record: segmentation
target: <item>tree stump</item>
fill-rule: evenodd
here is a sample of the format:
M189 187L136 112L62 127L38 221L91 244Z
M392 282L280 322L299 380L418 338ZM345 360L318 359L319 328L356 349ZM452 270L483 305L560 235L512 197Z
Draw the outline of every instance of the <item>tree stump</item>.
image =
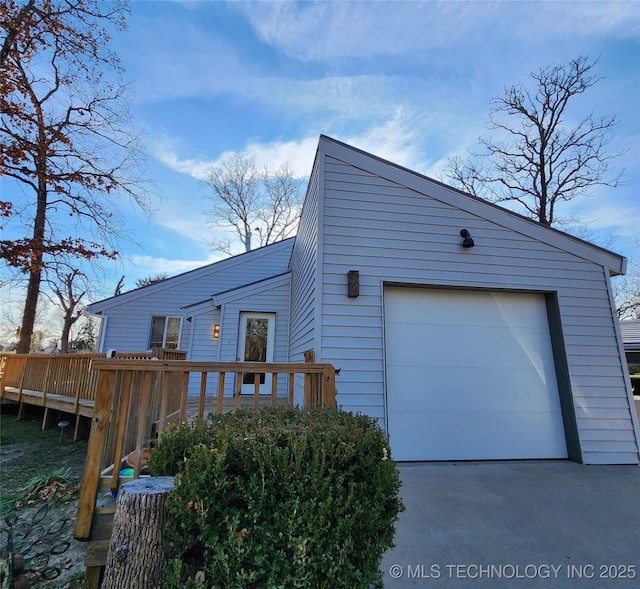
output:
M144 477L122 485L119 491L111 538L106 563L102 589L155 589L161 587L165 553L164 526L166 518L165 502L168 492L173 489L174 477Z

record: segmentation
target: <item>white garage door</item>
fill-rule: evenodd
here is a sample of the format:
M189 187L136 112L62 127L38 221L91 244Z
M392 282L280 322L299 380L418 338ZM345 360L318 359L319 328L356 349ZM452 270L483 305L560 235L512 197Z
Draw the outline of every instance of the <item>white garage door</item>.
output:
M385 339L388 424L392 451L395 460L457 460L535 458L566 458L567 454L544 295L401 288L385 288Z

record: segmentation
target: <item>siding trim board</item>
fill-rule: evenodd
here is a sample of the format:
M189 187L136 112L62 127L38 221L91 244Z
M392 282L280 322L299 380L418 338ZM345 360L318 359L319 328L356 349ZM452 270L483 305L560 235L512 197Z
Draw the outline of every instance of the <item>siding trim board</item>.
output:
M324 287L325 241L325 220L326 210L325 201L327 156L321 150L319 145L319 152L318 161L320 168L319 189L316 219L318 228L317 235L317 261L315 281L315 285L321 285L320 289L316 286L316 294L314 322L314 332L313 347L316 361L321 362L325 362L323 352L324 348L322 344L324 304Z
M570 460L580 463L584 462L581 448L580 439L575 407L575 398L572 391L570 374L562 326L562 315L558 299L557 293L553 292L545 295L546 306L558 388L568 454Z
M637 435L636 440L639 453L640 455L640 416L634 398L629 371L626 367L626 358L624 343L620 322L614 316L613 325L615 330L619 357L621 361L621 366L625 367L622 371L625 380L627 391L627 397L629 404L629 411L632 427ZM615 310L615 302L611 278L605 271L604 276L606 283L611 308Z

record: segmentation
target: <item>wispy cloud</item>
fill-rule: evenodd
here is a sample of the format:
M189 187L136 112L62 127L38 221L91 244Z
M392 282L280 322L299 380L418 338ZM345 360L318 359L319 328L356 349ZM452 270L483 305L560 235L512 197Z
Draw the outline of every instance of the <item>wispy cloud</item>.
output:
M214 159L197 159L180 156L180 146L174 145L166 138L155 141L150 148L153 156L159 161L170 169L190 176L199 180L206 179L211 168L220 165L223 160L233 154L238 153L254 159L258 167L276 168L285 163L289 164L300 177L306 178L309 174L312 166L318 137L314 136L293 140L280 142L274 141L263 143L249 141L241 151L235 151L227 150Z
M636 206L627 206L621 202L619 206L603 204L602 203L594 206L584 206L584 203L580 208L580 220L590 228L596 230L608 230L621 237L630 238L638 234L640 223L640 207Z
M287 162L301 178L307 178L311 172L320 133L328 135L383 158L427 174L433 174L440 166L442 153L451 153L451 144L456 145L461 152L476 139L475 128L471 126L466 118L447 112L444 106L435 108L428 112L398 104L384 117L379 117L377 121L368 121L359 132L353 132L354 121L345 122L338 118L327 117L324 125L320 124L313 134L285 141L247 142L242 150L228 150L211 159L195 158L182 155L190 149L178 141L174 143L166 137L151 142L150 149L154 157L171 170L185 174L199 180L205 180L209 171L231 155L237 153L253 158L259 167L276 168Z
M173 146L170 140L166 137L156 137L154 140L149 142L148 149L151 155L171 170L187 175L199 180L205 179L213 162L201 160L194 158L182 157L178 155L177 148Z
M135 279L145 276L161 274L166 274L172 276L197 268L224 258L225 256L221 254L213 254L207 258L195 260L171 259L146 255L134 255L129 258L127 264L129 270L128 275Z
M576 1L572 2L375 2L305 2L301 3L281 2L240 3L234 6L244 13L261 39L291 56L304 60L323 60L336 57L365 57L391 55L455 46L472 42L491 29L493 35L499 35L502 30L523 40L548 38L568 30L577 31L583 36L607 34L636 35L640 29L640 16L635 2L603 2Z

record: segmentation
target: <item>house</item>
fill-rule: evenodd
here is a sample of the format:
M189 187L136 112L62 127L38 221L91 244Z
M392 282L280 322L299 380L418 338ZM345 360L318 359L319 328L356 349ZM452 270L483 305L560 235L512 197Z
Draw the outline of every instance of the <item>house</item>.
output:
M637 413L640 417L640 319L622 321L620 325L622 337L626 358L628 364Z
M241 360L302 361L305 350L314 350L316 361L331 363L341 370L337 382L339 407L376 417L389 436L395 460L449 460L563 458L585 463L638 463L640 436L609 277L625 272L625 258L553 229L549 229L502 208L330 138L321 135L297 236L91 305L89 311L102 317L101 349L146 349L155 344L183 348L192 360L230 361Z
M627 361L629 365L636 365L640 366L640 319L634 319L632 320L625 320L620 323L622 339Z

